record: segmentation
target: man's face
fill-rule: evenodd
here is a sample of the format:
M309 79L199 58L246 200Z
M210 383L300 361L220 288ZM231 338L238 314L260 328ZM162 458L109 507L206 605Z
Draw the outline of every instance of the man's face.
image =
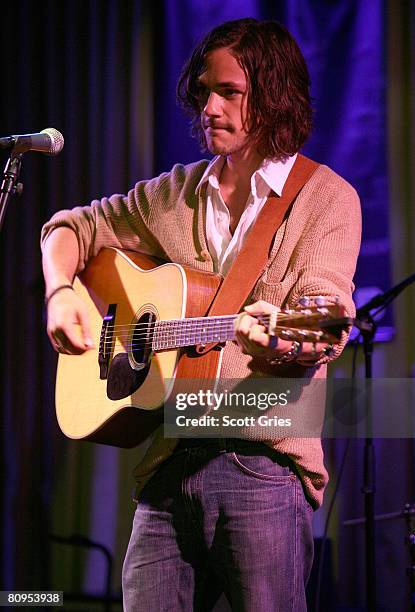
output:
M208 149L213 154L226 155L244 151L247 147L247 133L243 127L243 123L246 116L246 101L247 83L245 74L235 58L227 48L219 48L208 53L206 57L206 70L199 76L201 115L201 123L206 139Z

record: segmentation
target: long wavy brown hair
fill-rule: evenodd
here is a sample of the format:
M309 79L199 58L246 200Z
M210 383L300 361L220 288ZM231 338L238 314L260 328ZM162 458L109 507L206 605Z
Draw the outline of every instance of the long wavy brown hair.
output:
M206 142L200 120L200 116L203 105L200 94L199 76L206 70L206 55L217 48L228 48L244 71L247 79L247 119L245 128L257 149L264 158L280 160L297 152L308 138L312 125L312 111L310 93L310 78L304 58L296 42L285 27L274 21L260 21L250 18L226 22L213 29L197 46L183 68L177 87L177 97L183 108L191 117L191 135L198 137L202 150L206 150Z

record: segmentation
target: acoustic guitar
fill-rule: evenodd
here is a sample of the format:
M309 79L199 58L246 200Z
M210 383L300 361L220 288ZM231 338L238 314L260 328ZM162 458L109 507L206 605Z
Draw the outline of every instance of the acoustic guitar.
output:
M105 247L73 282L75 290L88 306L95 348L80 355L59 355L56 389L56 407L58 423L64 434L70 438L89 440L121 447L132 447L143 441L163 420L163 404L174 391L174 384L177 379L214 380L219 378L223 345L234 339L235 314L211 317L204 316L223 279L218 275L199 271L173 263L162 263L144 255ZM311 303L306 297L301 308L279 312L270 317L262 317L269 334L285 339L318 342L338 342L342 330L350 324L341 305L316 298Z

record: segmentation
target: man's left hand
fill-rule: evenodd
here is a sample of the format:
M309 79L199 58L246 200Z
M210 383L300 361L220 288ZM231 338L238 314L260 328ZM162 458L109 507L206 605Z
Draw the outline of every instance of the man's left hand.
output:
M244 354L248 354L255 358L259 357L264 358L270 361L280 358L292 350L293 345L293 341L289 340L285 340L268 334L267 329L261 322L259 318L262 315L269 315L274 312L279 311L278 307L264 301L259 301L246 307L243 312L239 315L235 322L235 337ZM312 365L324 355L324 350L329 348L328 343L320 343L302 342L301 349L295 360L302 365Z

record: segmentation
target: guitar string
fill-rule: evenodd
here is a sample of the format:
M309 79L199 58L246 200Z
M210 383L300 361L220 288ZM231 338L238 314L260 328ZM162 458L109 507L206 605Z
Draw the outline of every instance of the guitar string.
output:
M196 345L193 343L177 344L177 343L173 346L165 346L160 348L158 347L154 348L151 343L147 343L139 347L132 345L121 345L124 351L128 351L148 349L154 352L160 352L166 350L171 350L190 347ZM220 344L225 343L228 339L217 339L210 341L206 342L205 344ZM307 341L311 343L324 342L330 340L329 338L320 338L316 339L311 339Z
M158 329L134 330L134 325L130 328L134 331L130 334L128 330L116 329L112 326L106 330L105 337L115 334L119 336L131 337L136 341L146 338L150 334L158 339L172 337L194 335L203 335L208 336L214 333L219 334L226 331L229 332L233 330L233 326L225 323L218 325L210 325L200 326L199 328L193 327L178 326L160 327ZM278 325L273 328L273 331L292 330L300 330L302 327L295 327ZM314 330L304 325L304 329L308 329L310 332L315 333L320 330Z
M167 330L157 330L152 333L153 337L164 337L184 335L208 335L213 332L222 333L225 331L229 332L233 330L233 327L223 325L209 328L191 329L175 329L171 328ZM114 334L112 329L107 331L106 336L110 335L116 335L120 337L131 337L137 340L148 337L149 333L135 332L132 334L125 332L120 332L118 329L115 334ZM283 330L299 330L303 328L295 328L287 326L279 326L274 327L274 331ZM312 332L317 331L309 328L305 328Z
M200 335L208 336L215 332L218 335L231 332L234 329L228 324L224 324L220 325L199 327L199 329L193 328L175 327L170 327L166 329L148 330L133 331L132 334L111 328L106 331L104 342L107 341L107 336L115 334L120 337L131 337L133 340L138 341L145 338L150 334L157 339L162 339L185 336L202 336ZM280 331L280 332L289 330L298 333L301 329L300 327L296 328L288 326L277 325L273 328L275 332ZM312 333L317 333L322 330L314 330L304 326L305 329Z
M177 319L158 320L151 322L116 324L108 323L112 330L122 328L126 329L133 328L144 327L148 328L152 326L161 325L178 325L192 325L196 324L203 325L216 325L222 323L220 317L187 317L189 318ZM324 313L319 313L314 313L308 314L302 313L282 314L278 316L278 321L293 320L300 318L304 318L308 320L315 318L321 319L327 315ZM235 320L239 315L223 315L223 322L229 322ZM271 315L260 315L260 322L269 323Z
M177 335L172 339L171 337L157 337L155 342L150 340L142 343L137 347L139 340L133 336L132 340L129 336L119 337L115 339L106 339L102 342L100 342L100 348L108 349L108 345L113 346L117 341L124 346L125 349L135 349L149 348L158 343L167 342L169 346L165 347L164 348L169 348L172 341L173 340L171 348L183 346L192 346L202 341L202 339L192 338L191 341L185 337L177 337ZM226 333L226 338L222 338L222 333L229 331L225 329L219 331L215 338L204 338L203 342L207 344L217 342L223 342L227 340L232 340L233 338L228 336L228 333ZM321 341L324 333L316 331L311 333L320 334L318 338L313 338L307 335L305 338L296 330L298 335L303 338L304 341ZM279 327L275 329L281 333L285 332L291 328ZM123 340L132 341L134 344L123 344ZM157 350L163 350L163 347L162 348L156 349ZM184 342L187 344L180 344Z
M184 319L161 320L152 322L109 325L104 339L98 342L105 351L108 344L113 345L114 338L108 338L108 333L120 335L121 330L126 330L124 341L130 341L134 343L126 346L127 349L133 348L152 333L153 339L141 344L141 349L161 345L161 349L170 347L191 346L200 343L221 342L234 339L228 335L232 330L231 325L235 319L235 315L224 315L210 318L202 317L196 317ZM287 319L292 323L293 319L304 318L307 314L303 312L288 313L278 313L280 323ZM300 334L304 341L316 341L316 334L320 340L323 333L310 330L315 336ZM275 327L275 331L284 332L291 328L279 325ZM262 323L266 324L271 315L265 315L260 318ZM321 318L323 313L314 311L310 314ZM134 330L132 336L128 331ZM297 328L297 338L300 333ZM212 331L215 333L212 338ZM120 342L124 339L120 337ZM222 338L224 333L226 337Z
M187 340L189 336L193 339L194 338L198 343L199 339L196 336L212 336L212 332L215 331L215 337L221 337L224 333L228 337L229 333L233 331L229 325L223 325L207 331L205 329L195 330L178 329L174 330L172 329L161 331L157 331L153 336L153 342L157 343L160 342L172 341L179 342ZM141 340L147 338L149 334L141 334L133 333L132 336L129 334L123 334L124 339L130 340L133 342L137 343ZM103 344L112 343L114 339L108 338L104 338Z
M172 346L168 345L159 347L159 346L154 347L152 343L147 343L138 347L135 345L125 344L121 344L119 350L128 351L138 351L149 350L152 352L160 352L169 350L173 350L181 348L187 348L195 346L198 343L176 343ZM332 338L320 337L322 338L310 339L305 341L312 343L327 342L329 341L334 342ZM230 340L228 339L223 339L219 338L211 341L204 342L205 345L212 344L223 344ZM112 346L108 347L107 345L104 350L112 349ZM101 347L97 350L103 350L103 347Z
M221 325L200 327L199 329L192 328L188 329L182 327L152 330L151 333L153 336L158 338L185 335L208 335L214 332L218 333L229 332L233 330L233 326L223 324ZM150 330L145 331L140 329L140 332L135 331L131 334L125 331L111 329L106 330L105 336L116 334L118 336L131 337L137 340L148 337ZM295 328L288 326L277 325L273 328L274 331L283 330L299 330L302 328ZM317 331L304 327L312 332Z

